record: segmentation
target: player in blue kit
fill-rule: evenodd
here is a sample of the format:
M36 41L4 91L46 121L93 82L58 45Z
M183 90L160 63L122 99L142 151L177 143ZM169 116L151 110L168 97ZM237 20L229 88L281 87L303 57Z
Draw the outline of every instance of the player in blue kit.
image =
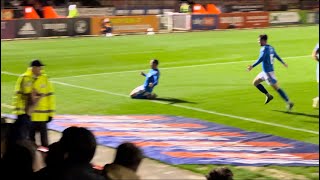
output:
M160 73L158 69L159 60L154 59L150 61L150 63L151 69L148 74L146 74L143 72L141 72L141 75L146 77L144 84L136 88L130 93L130 97L132 98L139 99L155 99L157 95L156 94L152 94L152 92L155 86L158 85Z
M312 53L312 57L315 58L313 59L317 61L317 65L316 76L318 84L319 82L319 44L318 42L314 49Z
M318 42L314 49L312 53L312 55L313 59L317 61L317 66L316 75L318 86L319 88L319 44ZM313 99L313 107L315 108L319 108L319 97L317 97Z
M265 88L261 83L265 81L274 88L285 101L287 104L287 110L290 111L294 105L289 99L289 98L286 94L278 85L274 72L274 68L273 66L274 62L274 58L275 58L281 62L285 67L289 67L288 66L278 55L273 47L268 44L267 45L268 36L265 34L259 36L259 42L262 47L261 47L260 51L260 55L258 59L253 65L249 65L247 69L250 71L256 66L261 63L262 63L262 72L257 75L253 82L253 85L257 87L262 93L266 95L266 97L265 104L269 103L273 98L273 97Z

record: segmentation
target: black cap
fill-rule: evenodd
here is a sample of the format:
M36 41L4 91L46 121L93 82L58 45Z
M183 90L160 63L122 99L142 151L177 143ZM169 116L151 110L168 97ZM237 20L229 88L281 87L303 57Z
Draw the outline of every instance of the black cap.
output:
M35 67L46 66L43 64L38 60L33 60L30 65L30 67L34 67L35 65Z

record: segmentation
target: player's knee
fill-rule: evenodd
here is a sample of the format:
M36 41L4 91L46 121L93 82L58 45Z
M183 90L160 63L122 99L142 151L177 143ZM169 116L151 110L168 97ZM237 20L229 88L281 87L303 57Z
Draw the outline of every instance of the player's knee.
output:
M133 98L137 95L136 94L135 92L131 92L129 96L132 98Z
M129 95L132 96L136 95L137 93L137 91L133 90L132 90Z
M280 88L277 82L270 82L270 84L273 88L273 89L277 91L277 90L281 89Z
M132 99L136 97L136 95L134 94L130 94L130 98L132 98Z
M264 81L263 79L259 78L255 78L252 83L255 87L256 86L260 84L260 83Z
M157 95L155 94L150 94L148 97L148 99L156 99L157 97Z
M275 88L273 89L277 91L281 88L276 85L272 85L272 87Z

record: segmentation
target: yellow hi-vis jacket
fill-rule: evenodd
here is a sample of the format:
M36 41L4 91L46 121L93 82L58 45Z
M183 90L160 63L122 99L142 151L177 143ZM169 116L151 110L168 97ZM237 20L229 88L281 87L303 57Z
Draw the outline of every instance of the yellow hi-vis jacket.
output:
M32 77L32 72L30 68L28 68L28 69L25 73L20 76L19 77L15 85L14 100L13 104L15 109L14 110L14 114L18 115L27 114L28 112L28 108L30 108L32 103L31 95L32 89L33 78Z
M188 13L189 11L190 5L186 3L183 3L180 7L180 13Z
M40 122L47 121L49 117L53 117L55 110L55 101L54 90L52 84L48 79L47 75L42 71L40 76L34 78L30 67L24 74L20 76L17 82L15 89L16 95L15 93L14 104L16 108L14 113L18 115L21 114L27 114L29 109L31 108L31 120L36 122ZM40 96L42 97L36 102L32 102L32 93L35 94L39 97Z
M79 16L79 13L76 7L76 5L70 5L69 8L69 12L67 17L70 18L74 18Z

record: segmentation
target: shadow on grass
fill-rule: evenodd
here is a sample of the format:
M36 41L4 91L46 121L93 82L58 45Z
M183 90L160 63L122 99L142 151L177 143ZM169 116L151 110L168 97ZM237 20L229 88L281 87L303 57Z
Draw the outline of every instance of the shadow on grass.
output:
M297 112L291 112L276 110L272 110L274 111L283 113L293 115L302 116L314 118L319 118L319 115L313 114L309 114Z
M135 100L146 100L157 101L168 102L168 104L173 104L182 103L197 104L197 103L189 101L188 101L181 99L166 97L162 97L164 98L147 99L138 99L138 98Z
M192 102L181 99L167 97L159 98L161 97L153 99L155 101L159 101L168 102L170 104L184 103L195 104L197 103L193 102Z

